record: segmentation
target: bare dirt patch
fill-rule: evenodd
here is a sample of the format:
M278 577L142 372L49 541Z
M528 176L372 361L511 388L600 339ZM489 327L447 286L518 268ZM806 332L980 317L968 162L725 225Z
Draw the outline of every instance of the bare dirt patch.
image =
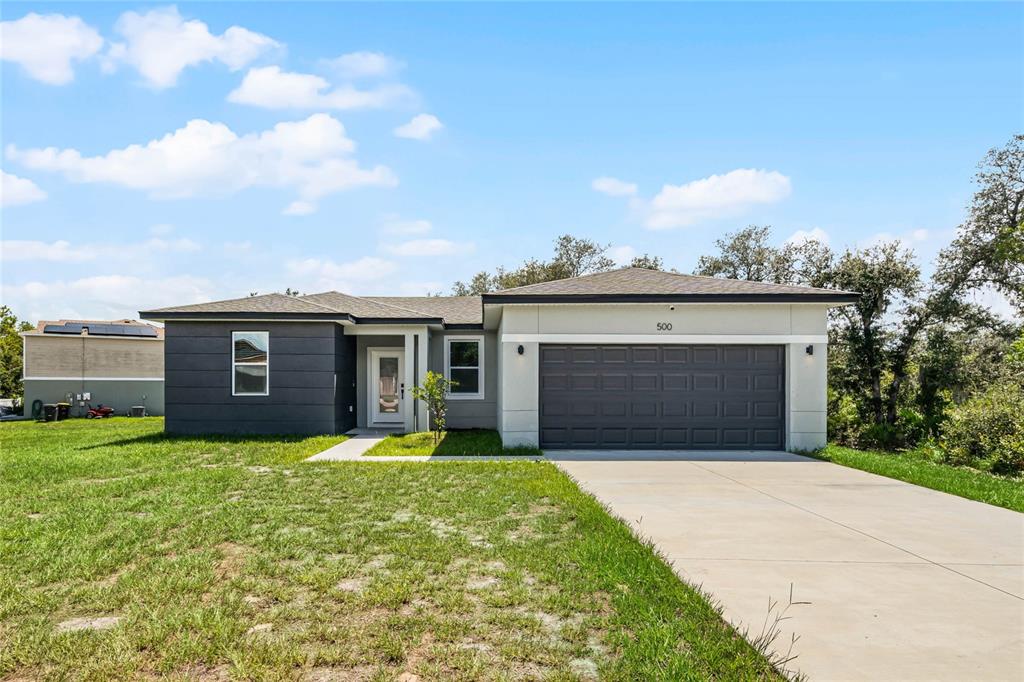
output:
M490 588L498 584L499 582L498 578L491 576L472 576L467 580L466 587L470 590L482 590Z
M598 668L596 663L589 658L573 659L569 665L571 671L582 679L589 680L594 680L598 679Z
M336 589L346 592L359 593L363 591L367 584L367 580L364 578L350 578L340 581L335 585Z
M273 623L260 623L249 628L246 632L247 635L263 635L268 633L273 630Z
M220 552L222 557L214 570L218 580L229 580L236 577L241 574L245 561L246 555L249 551L247 547L230 542L225 542L217 546L218 551Z
M97 631L110 629L116 626L121 620L121 616L95 616L91 617L82 617L70 619L62 622L57 625L58 632L71 632L87 630L92 630Z

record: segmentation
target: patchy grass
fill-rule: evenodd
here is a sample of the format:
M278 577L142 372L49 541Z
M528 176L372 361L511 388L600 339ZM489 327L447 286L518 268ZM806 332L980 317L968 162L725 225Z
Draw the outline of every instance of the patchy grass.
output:
M442 433L440 442L435 446L432 433L391 434L382 441L365 452L363 456L469 456L490 455L539 456L543 453L537 448L528 446L504 447L500 436L495 430L473 429L473 430L449 431Z
M1002 477L964 467L957 467L934 462L915 452L888 452L859 450L830 444L822 450L806 454L810 456L970 499L1018 511L1024 512L1024 480Z
M339 440L331 437L258 439L164 437L159 419L0 424L0 678L32 679L223 679L393 680L406 671L428 680L601 679L748 679L776 677L768 662L720 618L700 593L680 582L668 566L550 463L305 463L301 460Z

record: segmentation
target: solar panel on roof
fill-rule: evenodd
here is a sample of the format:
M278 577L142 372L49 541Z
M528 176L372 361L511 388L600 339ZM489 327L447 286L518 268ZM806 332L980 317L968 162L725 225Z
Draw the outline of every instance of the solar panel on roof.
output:
M67 334L80 334L82 329L83 325L78 323L66 323L62 325L44 325L44 333Z
M110 324L66 323L62 325L50 324L44 326L43 333L54 334L80 335L84 327L91 335L142 337L157 338L157 333L154 328L144 325Z

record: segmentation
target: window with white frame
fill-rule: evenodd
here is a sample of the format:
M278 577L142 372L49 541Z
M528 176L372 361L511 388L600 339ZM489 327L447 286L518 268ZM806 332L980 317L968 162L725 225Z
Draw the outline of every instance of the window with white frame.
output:
M445 377L454 383L449 392L449 399L484 399L484 344L483 337L476 336L445 337Z
M237 396L253 395L264 396L269 395L269 331L234 331L232 335L232 395Z

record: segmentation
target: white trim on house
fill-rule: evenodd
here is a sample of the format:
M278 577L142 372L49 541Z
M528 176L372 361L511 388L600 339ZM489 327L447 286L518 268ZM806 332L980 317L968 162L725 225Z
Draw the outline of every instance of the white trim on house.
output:
M263 330L233 330L231 334L230 369L231 375L231 388L233 397L245 397L247 396L264 397L269 395L270 374L269 366L270 350L270 332ZM235 359L235 338L237 334L266 334L267 347L266 354L267 358L265 362L247 363L238 363ZM238 393L235 386L236 368L239 364L258 367L259 366L266 367L265 388L263 392L252 392Z
M24 381L160 381L164 381L164 377L107 377L75 376L49 377L51 376L27 376L22 379Z
M589 333L571 334L545 333L531 333L519 334L501 334L501 342L524 343L554 343L569 344L573 343L636 344L760 344L781 345L795 343L827 343L827 335L787 335L783 334L747 335L713 334L596 334Z
M470 341L477 342L478 348L478 391L474 393L457 393L449 392L448 400L485 400L485 336L481 334L466 334L454 336L445 336L444 351L444 375L446 379L451 380L450 351L450 345L452 341L461 342ZM473 369L469 367L456 367L453 369Z

